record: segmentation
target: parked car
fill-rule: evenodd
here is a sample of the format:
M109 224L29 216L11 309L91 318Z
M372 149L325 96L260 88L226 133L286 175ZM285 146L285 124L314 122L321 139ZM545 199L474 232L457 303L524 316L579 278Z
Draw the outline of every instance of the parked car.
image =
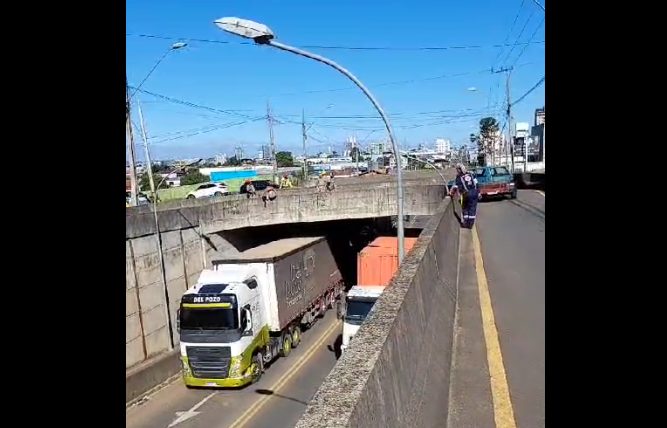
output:
M151 203L150 199L146 194L142 193L138 193L137 196L137 205L139 206L143 205L147 205ZM131 196L131 192L127 191L126 192L126 207L129 207L130 205Z
M517 198L517 190L513 176L505 166L487 166L475 168L472 172L478 181L479 195L479 199L486 199L492 197L499 197L508 196L512 199ZM451 188L455 183L455 179L447 183Z
M228 186L224 183L218 183L211 182L207 183L204 183L200 185L194 190L188 193L186 197L187 199L204 198L218 196L222 196L228 194Z
M251 180L251 182L256 191L259 192L264 190L271 184L270 180ZM247 193L245 187L245 183L243 183L240 188L239 193L242 194Z

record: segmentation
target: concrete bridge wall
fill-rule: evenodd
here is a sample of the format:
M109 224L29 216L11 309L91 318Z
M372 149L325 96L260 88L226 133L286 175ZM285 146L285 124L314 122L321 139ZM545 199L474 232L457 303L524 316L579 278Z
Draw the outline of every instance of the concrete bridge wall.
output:
M355 336L350 346L320 387L296 427L301 428L364 427L440 427L446 424L449 405L448 401L455 315L456 310L460 227L451 200L447 199L441 205L439 215L434 216L423 231L416 245L402 265L398 274L375 305L374 309Z
M190 206L159 212L160 234L168 293L168 301L164 290L154 220L151 211L141 207L128 216L126 231L126 360L128 393L128 400L176 373L179 367L172 362L157 366L162 372L148 376L143 368L154 360L159 361L170 349L168 312L171 319L173 342L177 346L179 342L176 330L176 313L182 293L196 282L199 275L213 256L233 255L238 252L237 247L244 238L244 230L235 230L234 245L217 232L253 226L362 218L385 217L395 215L396 197L395 188L385 183L372 187L365 186L361 189L354 186L330 193L318 194L309 189L282 193L273 205L264 207L261 201L238 196L207 204L197 201ZM444 189L442 185L408 186L405 192L405 214L428 215L435 213L444 196Z

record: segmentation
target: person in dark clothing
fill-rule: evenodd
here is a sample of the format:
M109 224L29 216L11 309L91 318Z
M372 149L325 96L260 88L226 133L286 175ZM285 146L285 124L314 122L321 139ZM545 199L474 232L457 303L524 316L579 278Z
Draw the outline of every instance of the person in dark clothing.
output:
M465 165L459 164L456 167L457 171L457 175L454 186L452 186L452 196L458 193L462 196L462 206L463 216L462 227L470 229L472 228L475 222L477 205L479 197L479 192L476 178L466 170Z

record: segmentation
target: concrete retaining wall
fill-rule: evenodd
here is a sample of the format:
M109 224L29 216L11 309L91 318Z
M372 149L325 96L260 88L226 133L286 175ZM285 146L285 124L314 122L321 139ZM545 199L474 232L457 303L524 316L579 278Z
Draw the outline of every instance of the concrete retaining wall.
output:
M353 339L350 346L316 393L296 428L369 427L443 427L447 419L454 322L456 308L460 227L451 200L446 199L420 236L416 245L402 265L398 275L376 304L374 309Z
M132 367L169 350L170 344L165 302L166 298L163 285L156 237L152 235L126 240L126 367ZM195 283L198 276L205 265L201 240L195 229L191 228L163 233L161 237L169 299L169 305L172 322L174 343L178 345L178 336L175 330L176 320L175 316L181 296L186 289Z

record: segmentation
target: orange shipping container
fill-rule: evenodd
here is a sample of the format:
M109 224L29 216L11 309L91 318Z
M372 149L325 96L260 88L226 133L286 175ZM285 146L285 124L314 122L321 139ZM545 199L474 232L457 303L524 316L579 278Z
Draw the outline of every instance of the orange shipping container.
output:
M397 237L378 237L361 251L358 255L357 262L357 285L364 286L387 286L396 272L398 265L398 258ZM404 243L406 255L413 248L418 238L405 238Z

